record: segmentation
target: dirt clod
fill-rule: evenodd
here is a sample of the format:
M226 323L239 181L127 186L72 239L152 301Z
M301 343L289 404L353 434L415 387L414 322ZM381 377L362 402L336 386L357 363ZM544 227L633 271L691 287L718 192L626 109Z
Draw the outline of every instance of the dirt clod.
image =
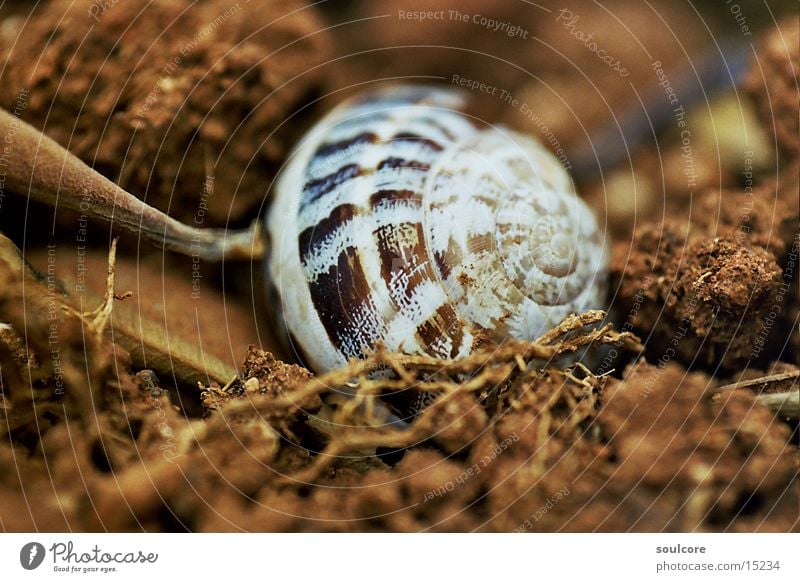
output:
M233 221L248 225L267 194L275 172L301 134L309 110L301 110L318 91L324 69L314 67L325 61L329 50L328 39L316 15L299 0L262 2L251 5L219 1L196 4L187 0L152 3L146 7L120 1L93 18L97 4L91 0L73 2L55 1L32 9L28 20L17 19L19 30L0 45L3 91L0 104L13 112L22 93L24 100L23 118L130 192L191 225L224 226Z

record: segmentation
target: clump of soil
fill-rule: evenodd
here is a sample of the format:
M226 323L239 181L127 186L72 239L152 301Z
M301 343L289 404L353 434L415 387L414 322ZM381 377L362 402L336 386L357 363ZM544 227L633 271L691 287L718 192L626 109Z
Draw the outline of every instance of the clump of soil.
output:
M764 124L773 134L778 145L784 153L795 158L800 148L800 94L798 90L798 72L800 68L800 25L797 18L789 18L767 36L760 46L756 59L757 65L751 68L747 85L755 101Z
M796 88L800 47L781 44L796 33L796 26L790 25L771 33L766 42L766 65L773 74L768 83L752 91L763 125L773 131L784 154L778 161L778 171L772 175L759 174L746 162L744 166L745 186L739 189L707 188L687 199L665 199L665 218L655 216L638 227L629 241L619 241L613 249L612 274L617 290L615 306L621 319L646 336L650 361L679 359L686 366L731 372L754 364L762 367L777 359L795 360L797 350L786 350L787 336L797 345L797 289L800 234L797 144L785 135L797 133L798 102ZM759 67L754 65L750 73L751 85Z
M619 315L635 329L649 333L647 345L651 361L678 359L688 366L734 370L747 364L767 361L780 357L781 343L787 331L781 324L789 310L788 294L797 270L784 272L781 265L796 259L797 210L786 200L776 197L770 188L750 193L707 191L696 198L696 211L687 222L674 218L645 224L634 233L633 242L620 242L613 248L612 275L617 292L615 302Z
M32 9L29 18L7 21L0 53L3 90L0 105L12 111L19 110L24 120L38 128L124 188L188 224L211 226L250 222L266 196L276 170L301 135L309 106L317 92L324 72L319 65L329 57L329 41L315 12L306 8L301 0L260 2L257 6L215 0L198 4L187 0L152 3L144 11L140 5L121 2L101 11L93 0L53 1Z
M716 382L706 374L690 373L672 363L664 366L637 364L627 371L622 381L611 381L604 393L604 404L598 416L598 422L609 439L608 446L613 453L615 469L597 491L597 497L608 510L601 527L611 529L627 528L640 531L691 531L702 529L745 531L767 529L785 530L796 526L797 517L790 508L797 501L796 460L786 445L789 435L788 427L776 419L771 412L755 403L753 395L744 391L733 391L712 399Z

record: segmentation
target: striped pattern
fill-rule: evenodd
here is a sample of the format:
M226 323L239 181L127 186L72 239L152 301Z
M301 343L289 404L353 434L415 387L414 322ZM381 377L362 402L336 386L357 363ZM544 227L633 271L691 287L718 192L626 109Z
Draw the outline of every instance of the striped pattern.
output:
M574 310L598 306L600 287L592 281L594 274L604 278L605 256L594 217L574 194L569 178L550 154L534 141L500 128L480 126L464 114L465 99L459 92L413 86L368 93L335 109L313 129L282 172L267 226L271 246L270 277L279 291L286 327L313 368L322 372L342 365L350 358L361 357L381 340L390 350L425 353L445 359L469 354L478 332L494 331L499 339L510 336L532 339Z

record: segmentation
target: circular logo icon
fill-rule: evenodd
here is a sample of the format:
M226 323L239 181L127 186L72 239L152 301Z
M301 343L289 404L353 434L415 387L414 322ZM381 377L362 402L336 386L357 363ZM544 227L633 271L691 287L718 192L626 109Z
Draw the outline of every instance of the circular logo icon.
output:
M23 568L27 570L33 570L40 566L45 557L45 549L43 545L37 542L29 542L23 546L20 552L20 562Z

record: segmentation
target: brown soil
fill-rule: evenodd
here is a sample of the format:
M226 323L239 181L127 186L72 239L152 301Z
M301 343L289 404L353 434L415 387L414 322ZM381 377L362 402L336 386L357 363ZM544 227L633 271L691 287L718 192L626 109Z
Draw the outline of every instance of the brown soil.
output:
M261 2L257 11L224 0L197 4L186 0L153 3L148 9L122 3L94 17L88 16L98 9L92 0L54 1L35 11L27 22L22 15L6 23L0 78L5 88L0 105L13 111L21 91L29 96L24 118L132 193L189 224L215 226L248 222L263 203L275 172L301 134L308 111L302 111L318 93L323 69L314 67L328 59L329 42L316 15L299 0Z
M728 372L781 359L797 362L797 352L786 347L786 337L796 333L798 262L800 247L800 223L798 219L798 181L797 146L779 136L792 131L785 124L799 116L797 96L797 45L785 58L782 68L775 67L769 90L754 96L763 126L774 129L784 153L772 175L763 174L760 181L749 178L743 190L703 189L688 200L681 198L667 199L664 204L664 216L647 220L627 240L615 243L612 272L618 291L614 303L634 329L647 335L650 361L676 358L689 367L720 368ZM775 60L776 39L796 34L798 24L795 20L772 32L764 43L768 58ZM776 118L772 109L762 106L774 92L782 115ZM750 81L760 60L751 65ZM794 100L787 97L794 86Z
M574 317L533 343L507 342L451 363L379 351L320 378L281 355L270 327L252 315L263 309L250 286L261 265L203 267L202 293L193 286L191 263L153 250L122 247L118 258L96 231L84 248L76 244L74 216L55 214L55 233L21 233L19 216L6 215L23 203L0 189L0 209L6 234L0 242L0 531L800 531L800 444L798 240L797 20L775 27L762 22L747 82L749 99L732 112L724 99L690 113L698 183L687 189L679 132L667 127L608 175L580 185L614 237L609 310ZM587 130L609 122L609 109L585 98L588 78L615 108L630 108L630 86L610 79L607 66L568 33L525 5L445 2L347 2L350 16L393 15L355 24L339 13L303 10L262 28L303 3L266 2L231 15L199 43L171 75L161 76L170 59L232 4L213 1L183 13L186 2L161 3L135 17L123 2L94 20L86 16L91 3L52 1L32 12L1 13L0 44L5 108L19 107L19 91L27 88L19 114L135 193L191 224L203 200L208 203L208 226L234 220L248 224L290 147L321 108L314 100L354 83L392 75L462 73L507 86L537 109L565 146L578 147ZM640 6L624 12L632 37L607 13L588 0L570 3L582 29L599 31L596 42L626 61L636 91L658 84L649 65L658 58L677 76L685 50L700 51L707 41L695 16L672 11L665 22L681 32L672 42ZM523 41L467 23L398 21L397 10L458 10L516 23L577 64L569 70ZM474 38L474 50L512 61L549 85L548 90L515 67L486 67L486 56L462 51L387 50L396 43L462 46L465 35ZM511 111L489 100L481 114L515 124ZM387 422L388 409L408 413L404 427ZM743 176L743 147L753 148L751 176ZM328 57L379 48L317 68ZM212 160L214 195L201 198ZM143 117L136 115L156 86L161 87ZM547 91L563 95L563 103L548 106ZM574 362L585 349L592 370ZM52 224L33 213L26 224ZM703 16L717 27L718 9ZM564 103L580 114L563 115Z
M798 114L796 71L800 70L800 57L796 48L800 42L800 27L795 19L787 19L781 26L768 36L763 44L756 60L759 66L752 68L747 83L748 88L754 95L763 123L775 137L779 147L788 157L797 157L797 153L800 148L800 120Z
M797 258L797 206L776 196L773 188L765 188L752 193L706 191L695 199L695 209L688 221L675 218L645 224L634 233L632 242L620 242L615 246L612 271L618 290L616 304L621 313L628 313L628 321L639 333L649 333L648 349L651 361L676 358L687 366L710 368L720 367L728 371L784 357L793 358L781 344L792 323L788 320L791 303L787 299L795 278L781 267Z

